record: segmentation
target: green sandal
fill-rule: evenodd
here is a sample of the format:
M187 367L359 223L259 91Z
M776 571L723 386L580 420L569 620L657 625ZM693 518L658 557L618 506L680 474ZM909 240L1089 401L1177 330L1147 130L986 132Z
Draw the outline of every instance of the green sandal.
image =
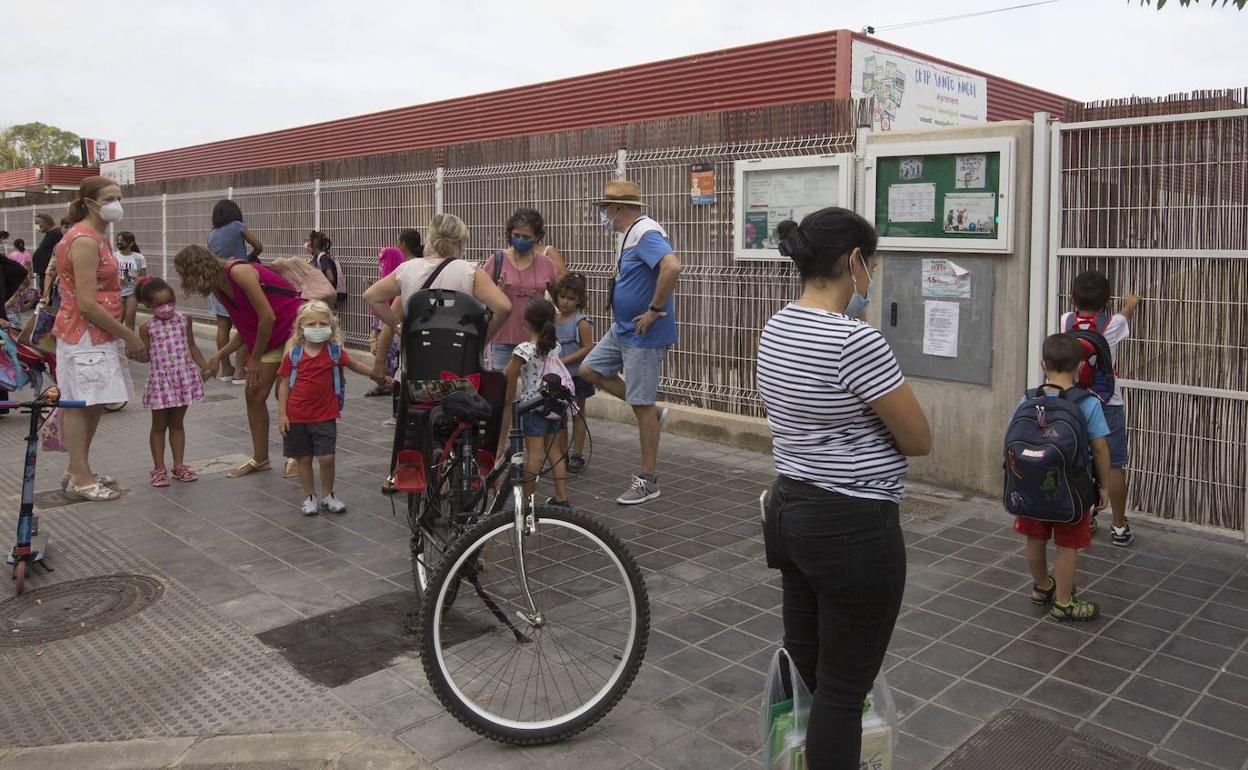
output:
M1033 583L1033 590L1031 596L1032 603L1039 606L1047 605L1055 601L1056 583L1054 578L1051 575L1048 580L1049 587L1046 590L1039 585ZM1072 599L1077 595L1077 588L1072 588Z
M1050 617L1061 622L1074 622L1089 621L1098 617L1099 609L1096 604L1078 599L1072 596L1070 604L1064 606L1056 603L1049 610Z

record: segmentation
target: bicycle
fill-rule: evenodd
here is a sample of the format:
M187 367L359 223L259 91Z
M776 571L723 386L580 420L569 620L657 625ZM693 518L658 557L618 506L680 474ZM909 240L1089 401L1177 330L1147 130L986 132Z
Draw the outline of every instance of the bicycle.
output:
M26 450L21 499L15 541L9 552L6 563L13 566L13 578L17 595L23 594L28 573L37 565L49 573L54 570L46 561L48 542L47 532L42 533L42 539L36 543L35 539L40 536L38 518L34 513L34 487L40 429L43 423L42 412L56 408L85 408L86 401L61 400L55 387L50 387L34 400L29 402L9 401L0 401L0 409L21 409L30 414L29 432L26 438Z
M619 702L639 671L649 638L649 603L642 573L622 540L593 517L560 507L537 505L520 488L525 480L522 417L530 412L563 410L571 396L554 375L548 375L538 396L513 408L508 451L479 483L472 483L469 462L477 459L473 415L457 415L460 492L465 495L448 517L455 534L426 572L418 628L422 663L431 688L442 704L465 726L495 741L532 746L564 740L592 726ZM487 510L479 513L496 481L501 484Z

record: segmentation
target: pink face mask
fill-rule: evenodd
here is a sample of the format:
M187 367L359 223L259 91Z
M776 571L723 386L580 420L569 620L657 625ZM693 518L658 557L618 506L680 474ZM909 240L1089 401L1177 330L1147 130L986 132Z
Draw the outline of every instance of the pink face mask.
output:
M153 313L158 319L165 320L173 318L176 312L176 304L171 302L160 305L153 308Z

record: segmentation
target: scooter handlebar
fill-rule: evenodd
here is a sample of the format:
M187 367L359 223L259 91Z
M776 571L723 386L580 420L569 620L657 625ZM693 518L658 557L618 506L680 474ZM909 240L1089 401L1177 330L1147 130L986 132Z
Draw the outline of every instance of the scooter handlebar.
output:
M31 402L9 401L0 401L0 409L18 409L34 407L35 405L45 408L52 408L56 407L65 408L85 408L88 404L83 400L70 400L63 399L53 402L40 400Z

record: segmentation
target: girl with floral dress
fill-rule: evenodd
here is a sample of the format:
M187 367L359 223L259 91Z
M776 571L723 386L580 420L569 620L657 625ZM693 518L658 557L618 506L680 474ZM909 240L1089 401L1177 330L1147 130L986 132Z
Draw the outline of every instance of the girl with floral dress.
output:
M197 480L197 474L184 463L185 443L184 420L188 405L203 400L203 372L208 371L208 363L196 345L190 318L177 310L175 294L170 286L161 278L149 277L142 280L138 288L139 300L154 316L140 328L140 335L147 348L150 366L146 391L143 397L143 405L152 410L152 422L149 439L154 465L150 475L151 484L156 487L170 486L170 474L176 480L188 482ZM165 465L165 442L166 432L173 457L173 470L167 471Z

